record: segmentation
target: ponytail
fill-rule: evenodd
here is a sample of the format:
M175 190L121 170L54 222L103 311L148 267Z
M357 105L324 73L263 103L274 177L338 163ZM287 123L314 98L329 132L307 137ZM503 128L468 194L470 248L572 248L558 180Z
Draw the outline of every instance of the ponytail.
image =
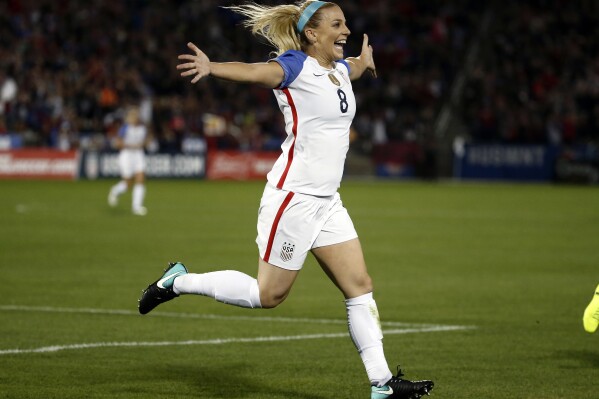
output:
M294 4L271 6L260 5L253 2L238 6L234 6L224 7L244 16L248 17L242 24L251 30L253 34L264 37L275 49L274 54L279 55L289 50L304 50L309 43L306 38L304 32L297 32L297 25L303 10L314 1L309 0ZM319 25L321 18L317 10L305 26L315 28ZM334 5L334 3L327 3L323 8L330 5Z

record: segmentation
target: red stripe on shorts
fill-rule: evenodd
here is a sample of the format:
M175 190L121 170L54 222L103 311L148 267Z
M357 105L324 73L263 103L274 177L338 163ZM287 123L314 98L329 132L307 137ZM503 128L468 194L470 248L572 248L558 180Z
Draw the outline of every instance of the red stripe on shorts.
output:
M274 220L270 233L267 246L263 260L268 262L271 254L272 247L278 226L282 214L294 195L294 192L289 192L285 198L278 211Z
M277 185L277 189L282 189L293 159L295 141L297 137L297 127L298 123L297 112L293 99L290 93L288 87L282 90L286 97L289 104L291 108L293 120L292 132L294 136L294 140L289 150L287 164L283 173Z

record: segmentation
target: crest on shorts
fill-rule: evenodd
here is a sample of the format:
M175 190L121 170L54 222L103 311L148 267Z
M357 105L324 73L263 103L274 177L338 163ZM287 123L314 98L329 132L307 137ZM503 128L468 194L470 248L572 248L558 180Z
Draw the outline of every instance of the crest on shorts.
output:
M283 261L286 262L292 259L295 247L295 245L287 242L284 242L281 251L280 256Z

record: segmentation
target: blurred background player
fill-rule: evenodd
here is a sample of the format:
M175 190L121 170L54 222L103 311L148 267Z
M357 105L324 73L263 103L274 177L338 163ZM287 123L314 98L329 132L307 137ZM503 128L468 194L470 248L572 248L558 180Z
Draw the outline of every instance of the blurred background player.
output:
M117 206L118 202L118 197L132 187L132 210L133 214L142 216L147 214L147 209L143 206L145 195L145 171L146 163L144 149L149 140L149 135L146 125L141 122L140 115L140 111L138 107L131 107L126 110L125 123L121 126L114 144L120 150L118 162L122 179L109 190L108 202L111 207Z
M591 301L586 308L583 317L583 325L585 330L590 333L594 333L597 329L599 325L599 284L595 290L593 297Z

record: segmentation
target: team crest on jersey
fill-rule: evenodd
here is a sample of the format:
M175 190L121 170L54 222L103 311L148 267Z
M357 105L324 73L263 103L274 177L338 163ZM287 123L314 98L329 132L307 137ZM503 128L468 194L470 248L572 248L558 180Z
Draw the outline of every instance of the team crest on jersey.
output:
M281 251L280 256L283 261L286 262L292 259L295 247L295 245L287 242L284 242Z
M334 74L335 73L329 73L328 76L332 83L336 85L337 86L341 86L341 84Z

